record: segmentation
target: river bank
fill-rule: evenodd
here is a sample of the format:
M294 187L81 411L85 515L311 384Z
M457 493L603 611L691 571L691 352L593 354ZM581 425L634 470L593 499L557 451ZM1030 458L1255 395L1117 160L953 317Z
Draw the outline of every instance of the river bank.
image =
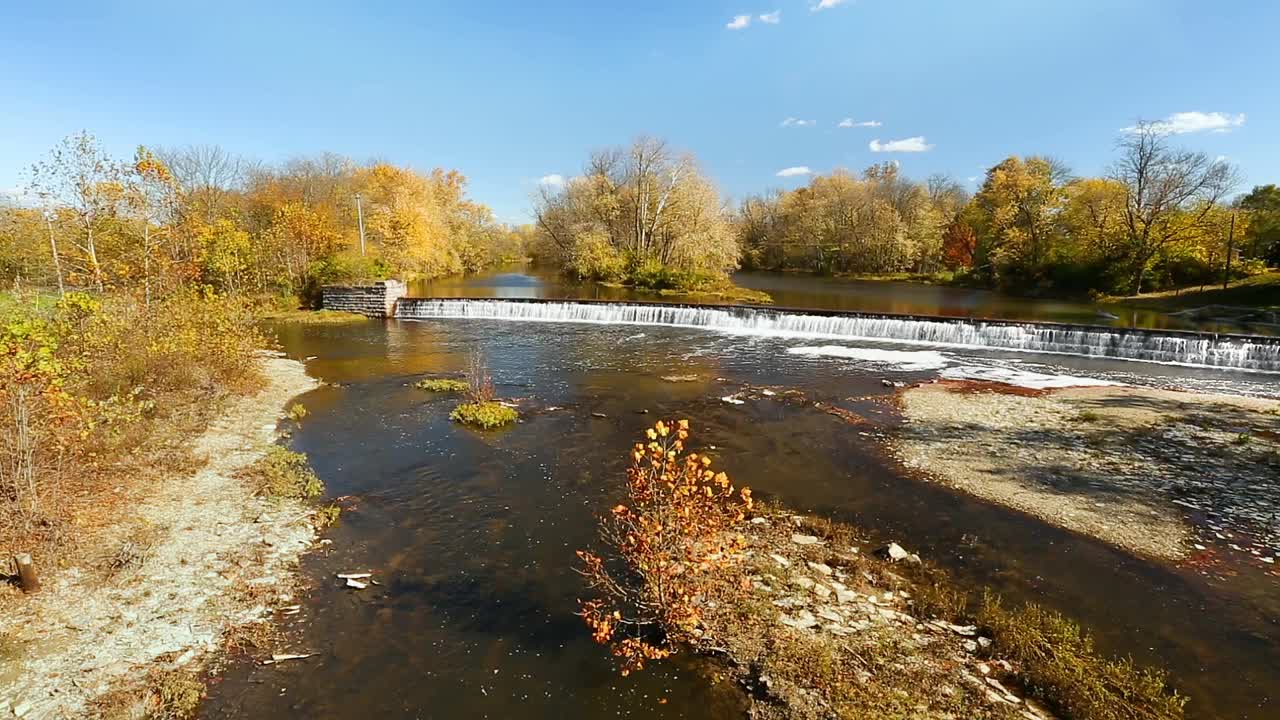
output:
M233 629L264 622L292 600L291 581L298 558L314 541L313 509L299 501L259 497L243 474L272 447L288 400L317 386L301 363L273 355L259 358L265 386L254 395L231 400L194 442L193 453L204 464L192 473L152 484L131 500L131 512L97 531L91 542L103 548L123 548L131 554L121 571L105 575L96 568L80 567L46 571L42 592L22 598L10 587L0 597L0 712L28 718L81 717L95 713L112 718L139 717L139 711L157 712L156 702L197 702L202 691L196 675L219 649L234 641ZM116 493L133 493L134 489L121 487Z
M1082 387L1053 390L1031 390L978 382L946 380L904 389L898 398L905 421L896 443L902 461L948 485L1145 556L1174 562L1229 553L1269 570L1280 564L1280 404L1266 399L1128 387Z

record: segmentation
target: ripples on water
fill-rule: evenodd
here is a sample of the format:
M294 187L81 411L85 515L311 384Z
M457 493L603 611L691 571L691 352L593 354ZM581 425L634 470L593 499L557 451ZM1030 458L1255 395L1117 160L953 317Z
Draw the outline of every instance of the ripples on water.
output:
M895 414L875 399L886 393L881 377L911 381L932 377L939 369L902 370L901 357L883 351L918 353L919 347L869 343L861 357L791 354L805 341L737 336L674 328L442 320L282 328L282 343L293 357L317 356L308 370L332 384L302 398L311 412L294 438L334 495L354 495L357 505L332 533L333 549L309 556L303 570L315 585L300 621L289 628L293 650L316 651L312 659L268 667L237 666L215 688L205 716L344 718L490 718L736 717L742 703L734 689L703 676L707 669L687 658L621 679L572 614L581 589L572 552L594 539L594 513L616 494L630 443L658 416L693 418L699 443L714 446L735 479L794 507L850 520L939 560L970 581L992 585L1014 598L1033 598L1065 610L1095 628L1104 649L1170 665L1194 697L1199 717L1269 717L1280 663L1280 634L1271 620L1278 603L1185 573L1163 569L1009 512L903 476L880 451L878 440L809 409L766 400L731 407L718 399L744 383L792 387L861 412L877 427L892 427ZM945 365L996 367L1175 386L1188 385L1274 394L1273 377L1087 359L941 351ZM474 433L446 420L453 401L408 387L423 374L462 372L473 348L486 354L500 395L556 411L530 413L518 426L496 433ZM357 593L337 588L333 573L370 568L381 585ZM700 381L665 383L661 375L695 373Z

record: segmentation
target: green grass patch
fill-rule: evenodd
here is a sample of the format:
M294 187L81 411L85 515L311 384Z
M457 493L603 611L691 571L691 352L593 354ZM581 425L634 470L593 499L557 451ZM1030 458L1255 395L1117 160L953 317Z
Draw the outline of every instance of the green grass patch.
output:
M991 651L995 656L1008 659L1020 668L1019 677L1031 693L1045 702L1062 717L1095 720L1174 720L1183 718L1187 698L1168 690L1165 675L1160 671L1138 667L1129 659L1107 659L1100 656L1089 636L1077 625L1056 612L1031 604L1017 610L1006 609L994 595L988 594L976 619L990 634L994 641Z
M1110 300L1127 306L1159 310L1180 310L1204 307L1213 305L1254 308L1276 311L1280 311L1280 271L1270 271L1230 283L1225 289L1220 285L1203 289L1195 288L1156 292L1134 296L1110 298Z
M460 393L469 391L469 384L464 380L449 378L428 378L415 383L414 387L426 391L440 393Z
M460 423L484 429L493 429L515 422L518 418L518 411L495 401L466 402L457 406L450 414L450 419Z
M324 485L310 468L306 455L273 445L262 458L247 469L246 473L249 479L255 483L257 494L267 497L285 499L311 499L324 494Z

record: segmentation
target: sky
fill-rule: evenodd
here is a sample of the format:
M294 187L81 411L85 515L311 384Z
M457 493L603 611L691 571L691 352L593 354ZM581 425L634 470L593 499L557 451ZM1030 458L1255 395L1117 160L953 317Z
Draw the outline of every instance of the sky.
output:
M1124 129L1140 119L1167 122L1178 143L1236 163L1248 186L1280 181L1279 3L1263 0L974 0L651 0L647 2L528 0L221 1L216 3L47 0L10 3L0 11L0 193L25 186L30 167L68 134L88 129L118 158L130 157L135 146L210 144L269 163L330 150L360 161L383 160L423 170L454 167L468 176L471 194L505 222L526 222L538 183L555 184L580 172L589 152L648 134L693 153L727 198L802 185L813 174L895 160L911 178L944 172L975 188L984 170L1010 154L1052 154L1083 175L1105 172Z

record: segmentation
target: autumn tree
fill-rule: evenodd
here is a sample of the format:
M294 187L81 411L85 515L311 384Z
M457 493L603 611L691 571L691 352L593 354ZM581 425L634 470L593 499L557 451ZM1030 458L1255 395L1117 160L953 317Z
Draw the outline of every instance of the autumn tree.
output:
M600 518L603 552L578 551L582 573L596 597L580 601L580 613L596 641L609 647L619 660L623 674L642 668L646 661L668 657L680 644L695 642L701 635L704 594L718 574L741 563L746 542L741 530L753 503L750 489L736 487L725 473L714 470L711 457L684 451L690 428L687 419L672 423L660 421L646 431L646 442L637 443L630 452L631 465L626 474L626 499Z
M1153 261L1161 252L1190 237L1207 230L1214 210L1238 182L1237 173L1229 163L1211 158L1205 153L1172 147L1168 130L1158 123L1142 122L1127 132L1118 144L1121 156L1110 171L1110 178L1126 187L1126 198L1123 222L1133 293L1140 293Z
M136 151L134 161L126 181L126 203L136 220L137 252L140 258L145 303L149 305L152 298L157 263L161 258L160 252L165 244L171 240L178 213L180 200L178 183L165 163L155 153L140 145Z
M59 261L68 264L100 291L105 288L105 276L100 251L104 238L112 229L121 209L124 196L124 169L107 155L95 137L85 131L65 139L51 151L49 157L32 168L31 191L61 219L67 220L58 226L65 240L59 244Z
M1042 281L1061 229L1059 217L1064 201L1064 185L1070 173L1059 161L1044 157L1023 158L1011 156L989 170L982 186L973 199L979 220L977 228L981 251L997 285L1029 285Z
M738 247L717 190L699 170L693 156L675 153L663 141L642 137L629 146L593 153L582 175L559 188L544 186L535 203L535 219L556 261L570 273L582 277L615 278L626 272L645 268L668 269L722 276L738 265Z
M962 219L956 218L948 226L943 236L943 255L944 263L948 268L954 270L973 268L977 238L972 227Z

